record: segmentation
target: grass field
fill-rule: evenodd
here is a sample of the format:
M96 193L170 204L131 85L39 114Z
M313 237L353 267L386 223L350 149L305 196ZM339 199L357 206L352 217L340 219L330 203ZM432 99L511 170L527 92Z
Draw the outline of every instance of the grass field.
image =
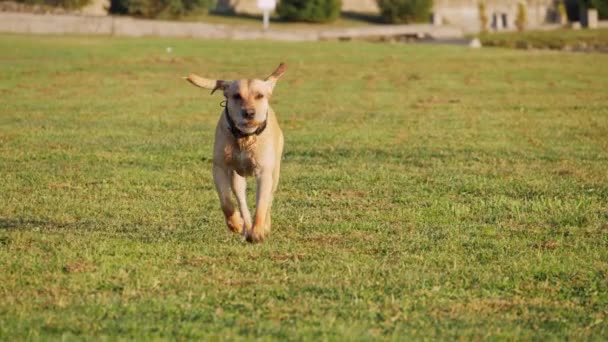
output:
M608 55L372 43L289 43L0 35L0 323L0 340L85 337L341 340L452 338L608 339ZM282 60L289 66L272 99L286 137L281 182L273 210L273 232L263 245L251 245L226 231L211 178L211 146L222 97L198 90L179 78L189 72L227 78L267 76Z

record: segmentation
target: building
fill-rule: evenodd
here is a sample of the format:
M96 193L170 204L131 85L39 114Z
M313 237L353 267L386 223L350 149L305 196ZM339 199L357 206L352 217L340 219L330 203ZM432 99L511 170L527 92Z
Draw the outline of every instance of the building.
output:
M515 22L517 17L518 7L518 3L523 2L526 8L527 20L526 26L529 28L537 27L543 24L558 21L555 0L483 0L485 7L489 30L512 30L516 27ZM437 24L448 24L457 26L462 28L467 32L477 32L481 30L479 6L480 0L434 0L433 22Z

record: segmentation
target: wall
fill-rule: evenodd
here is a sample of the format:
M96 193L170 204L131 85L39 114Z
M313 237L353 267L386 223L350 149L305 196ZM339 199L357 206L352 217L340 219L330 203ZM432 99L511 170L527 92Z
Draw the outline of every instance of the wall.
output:
M342 10L347 12L370 13L378 13L379 11L378 7L375 0L342 0Z
M222 39L245 40L258 39L288 41L315 41L322 40L367 39L376 40L382 38L387 39L406 36L428 36L438 38L462 38L462 31L457 28L446 26L434 26L429 24L417 25L382 25L366 26L355 28L321 28L317 29L263 30L261 25L257 28L187 22L137 19L127 17L66 15L54 14L48 15L21 13L0 12L0 32L44 34L82 34L89 35L140 36L189 37L212 39Z
M103 16L108 14L108 11L110 7L110 0L91 0L91 2L87 5L80 9L80 12L87 15L98 16Z

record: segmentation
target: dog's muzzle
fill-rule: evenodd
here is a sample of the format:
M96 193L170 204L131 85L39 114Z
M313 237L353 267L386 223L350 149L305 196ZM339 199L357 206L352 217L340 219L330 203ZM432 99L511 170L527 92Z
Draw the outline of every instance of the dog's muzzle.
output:
M256 113L252 110L243 110L242 109L241 114L244 119L250 120L254 118Z

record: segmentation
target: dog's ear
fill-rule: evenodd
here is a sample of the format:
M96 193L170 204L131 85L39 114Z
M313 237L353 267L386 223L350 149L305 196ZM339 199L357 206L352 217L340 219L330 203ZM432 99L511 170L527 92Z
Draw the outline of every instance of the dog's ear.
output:
M231 83L223 80L214 80L201 77L195 74L188 75L190 76L184 78L192 84L199 87L206 89L211 89L211 95L218 89L225 90L229 85Z
M265 81L270 84L271 88L272 90L279 78L283 75L286 70L286 66L284 63L280 63L280 64L277 68L271 75L267 77Z

